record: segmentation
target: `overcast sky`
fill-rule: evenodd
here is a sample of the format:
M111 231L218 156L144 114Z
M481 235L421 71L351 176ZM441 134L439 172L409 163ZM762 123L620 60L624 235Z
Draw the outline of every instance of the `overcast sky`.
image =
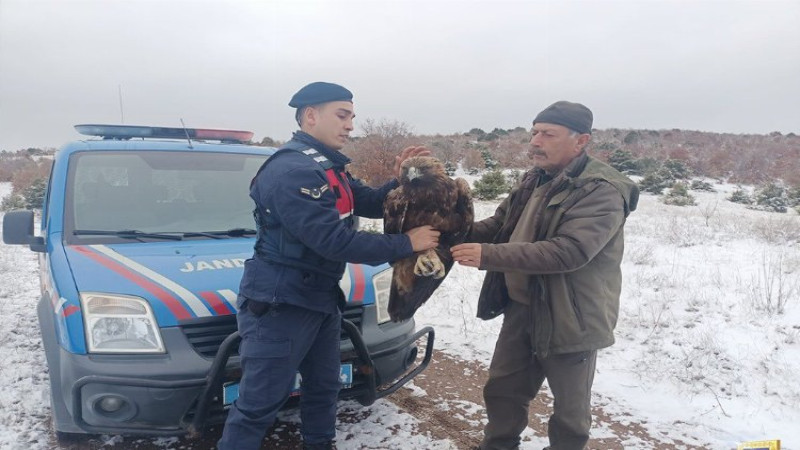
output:
M465 132L476 126L482 129L528 127L536 112L560 99L582 102L594 111L596 128L687 129L737 133L800 132L800 1L466 1L264 1L0 0L0 150L58 146L79 136L71 126L80 123L124 123L134 125L180 126L181 117L189 127L230 128L255 131L255 138L288 139L295 127L288 100L298 88L312 81L338 82L353 91L357 123L366 118L404 121L418 134Z

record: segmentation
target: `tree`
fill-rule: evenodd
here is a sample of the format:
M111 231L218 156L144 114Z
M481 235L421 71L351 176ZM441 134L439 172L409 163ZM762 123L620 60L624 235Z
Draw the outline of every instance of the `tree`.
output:
M444 164L445 172L447 175L451 177L455 175L456 170L456 166L451 162L447 160Z
M430 144L430 149L433 155L445 164L446 168L448 164L450 164L454 171L461 158L461 149L453 139L443 138L439 137Z
M740 187L731 193L731 195L726 199L734 203L736 203L748 205L752 204L753 201L750 195Z
M669 205L680 206L692 206L696 204L695 198L689 193L686 183L678 182L673 185L666 195L661 198L662 203Z
M778 183L773 182L769 182L756 189L754 193L754 201L755 205L749 208L773 212L785 213L789 204L787 193L785 188Z
M662 166L664 170L668 171L671 178L674 179L681 180L686 179L690 176L690 172L683 161L679 159L667 159Z
M18 209L26 209L26 203L24 198L18 194L12 193L2 199L2 202L0 202L0 210L4 211L8 211Z
M673 185L675 181L667 170L663 170L663 168L658 168L660 169L646 173L642 180L638 183L640 188L642 191L660 195L664 189Z
M491 170L497 168L498 164L492 156L488 149L481 149L481 156L483 159L485 168Z
M794 207L800 206L800 186L796 186L791 188L787 192L787 196L789 204Z
M693 180L691 183L691 189L697 191L716 192L716 191L710 183L700 180Z
M478 199L487 200L492 200L496 198L501 194L508 192L509 186L503 173L498 170L494 170L487 172L478 180L474 184L473 192Z
M370 186L380 186L396 176L393 170L396 158L405 147L416 144L418 140L413 134L409 125L404 122L384 120L377 122L368 118L361 127L365 136L353 142L343 150L352 160L351 172Z
M259 143L258 145L262 146L271 147L277 147L281 145L281 143L280 142L275 140L270 137L264 137Z
M47 180L43 178L38 178L32 182L32 184L23 190L22 195L26 209L41 209L45 195L47 186Z
M473 175L477 173L485 167L485 163L483 159L480 151L476 148L470 148L466 153L462 164L464 168L468 173Z
M637 175L639 174L639 169L636 161L635 161L631 152L617 148L609 157L608 161L610 165L619 171L626 174Z

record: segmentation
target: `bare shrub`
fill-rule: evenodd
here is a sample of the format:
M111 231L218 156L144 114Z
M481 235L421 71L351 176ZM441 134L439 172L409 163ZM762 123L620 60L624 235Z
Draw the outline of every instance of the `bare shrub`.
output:
M699 207L700 212L702 217L704 218L705 224L708 227L710 224L710 219L717 215L718 202L714 201L713 203L709 203Z
M800 242L800 219L796 216L771 216L756 222L752 225L752 233L758 238L768 243L775 243L773 244L792 242Z
M671 216L668 223L665 237L670 244L680 247L689 247L697 244L703 236L699 231L691 222L688 217L682 216Z
M751 306L756 310L765 312L769 315L784 314L787 304L800 292L800 286L797 273L792 266L788 265L784 249L778 249L776 253L771 253L766 249L762 255L762 262L757 273L752 277L748 292Z
M625 257L635 265L655 266L654 248L652 244L649 244L645 246L637 246L629 247L625 252Z
M485 162L481 155L481 151L475 148L470 148L466 153L462 164L464 168L467 172L471 174L475 174L479 171L485 168Z

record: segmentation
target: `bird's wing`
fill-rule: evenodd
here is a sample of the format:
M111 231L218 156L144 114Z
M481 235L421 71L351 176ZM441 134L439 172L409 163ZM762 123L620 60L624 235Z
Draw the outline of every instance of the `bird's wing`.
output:
M417 256L416 254L410 257L404 258L393 263L393 272L388 309L391 319L396 322L411 318L419 307L427 301L447 276L437 279L432 277L416 276L413 271ZM447 274L453 266L453 260L449 250L441 246L435 250L444 265Z
M456 203L454 208L454 212L460 219L461 226L452 239L453 243L460 243L464 241L470 232L472 224L474 220L474 211L471 190L467 181L462 178L455 178L458 194Z
M403 223L407 208L408 202L404 195L402 186L391 191L387 196L384 202L384 232L388 234L398 234L403 232Z

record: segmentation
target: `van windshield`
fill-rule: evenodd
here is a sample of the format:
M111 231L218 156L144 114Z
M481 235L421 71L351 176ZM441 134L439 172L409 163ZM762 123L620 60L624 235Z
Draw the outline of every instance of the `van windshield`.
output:
M224 237L227 230L250 230L255 227L252 212L254 205L249 195L249 183L268 155L203 152L131 151L93 152L76 153L71 157L67 185L65 212L65 236L72 242L74 236L80 236L80 242L128 239L132 237L148 240L159 234L173 234L195 238L210 238L215 232Z

